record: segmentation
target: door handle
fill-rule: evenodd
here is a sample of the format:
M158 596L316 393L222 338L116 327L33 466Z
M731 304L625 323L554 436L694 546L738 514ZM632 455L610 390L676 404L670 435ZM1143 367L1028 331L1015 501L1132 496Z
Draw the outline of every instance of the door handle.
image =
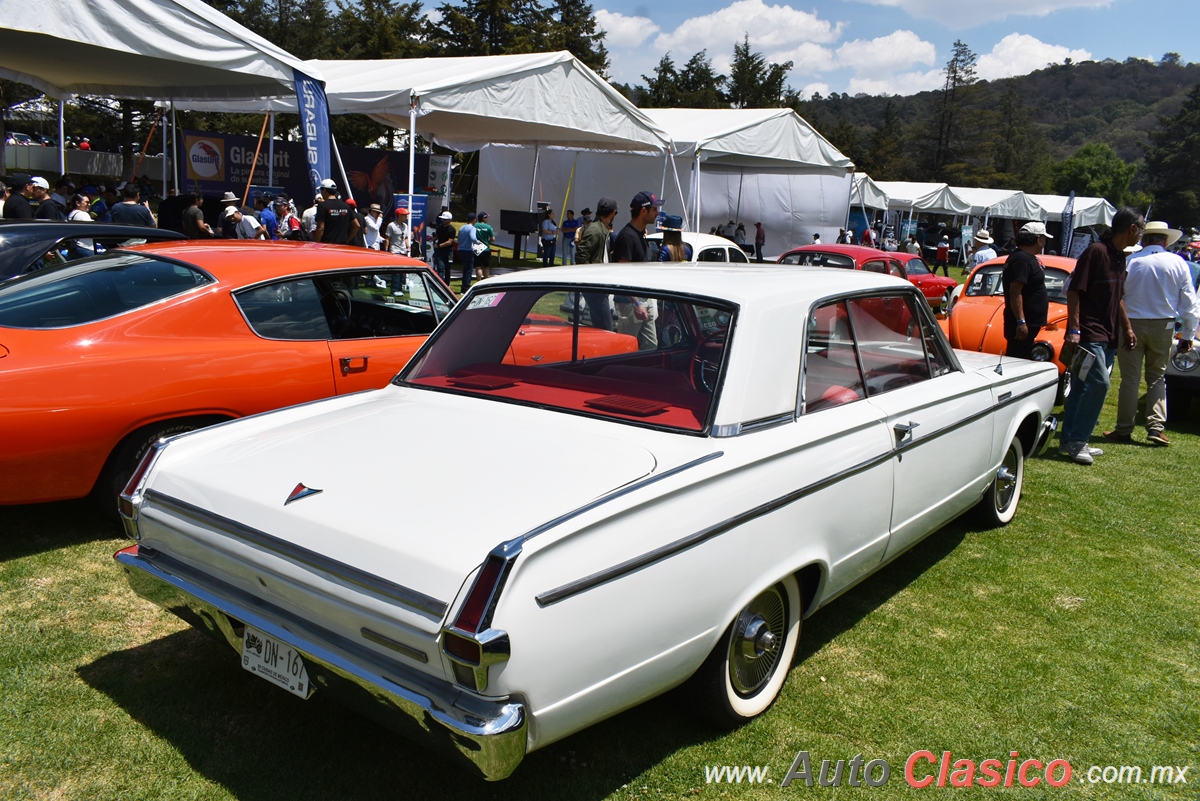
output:
M339 362L342 375L345 376L353 372L366 372L369 358L367 355L358 356L344 357L339 358ZM361 359L361 365L353 367L353 363Z
M907 438L911 437L913 429L914 429L920 425L911 421L905 424L898 423L893 426L896 438L898 444Z

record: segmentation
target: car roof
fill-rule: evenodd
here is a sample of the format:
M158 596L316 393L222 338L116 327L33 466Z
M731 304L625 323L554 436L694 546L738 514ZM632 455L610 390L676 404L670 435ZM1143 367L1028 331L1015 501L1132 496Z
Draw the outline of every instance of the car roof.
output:
M811 244L793 248L785 252L781 257L800 252L819 252L840 254L852 257L858 262L874 259L884 259L890 257L898 257L899 252L885 251L858 245L832 244Z
M425 263L414 259L359 247L313 243L224 240L187 240L180 242L154 243L133 247L125 250L178 260L201 268L222 283L248 285L282 276L303 274L339 269L413 267L429 270Z
M704 233L683 231L681 235L684 242L691 245L695 248L700 248L714 246L723 246L727 247L740 248L736 243L728 238ZM647 236L648 239L661 240L663 233L660 231Z
M144 226L134 226L115 223L38 220L33 221L21 220L0 220L0 235L7 237L37 236L41 238L54 238L72 235L96 236L109 235L125 236L136 238L153 236L173 240L185 239L183 234L169 229L163 229Z
M880 288L916 290L910 282L884 274L834 268L808 267L801 269L781 269L776 264L764 265L737 263L666 263L648 262L556 267L510 273L487 281L478 292L485 292L489 286L556 283L599 284L658 292L705 296L742 305L774 306L780 303L797 303L805 306L817 299L835 294Z
M1036 259L1045 267L1052 267L1061 269L1067 272L1072 272L1075 266L1077 260L1073 258L1060 256L1046 255L1039 255ZM981 263L976 269L984 267L998 266L1003 266L1007 260L1007 255Z

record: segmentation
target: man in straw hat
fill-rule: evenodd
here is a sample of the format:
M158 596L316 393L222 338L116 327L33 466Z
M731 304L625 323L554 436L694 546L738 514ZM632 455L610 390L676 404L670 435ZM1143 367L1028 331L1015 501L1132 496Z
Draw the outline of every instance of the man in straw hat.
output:
M1173 343L1175 318L1182 317L1179 350L1185 352L1191 348L1200 312L1188 265L1180 256L1166 250L1183 235L1161 220L1146 223L1142 238L1143 249L1128 259L1124 304L1137 342L1132 349L1118 351L1117 358L1121 379L1118 397L1117 426L1103 436L1112 442L1132 442L1143 369L1147 387L1146 418L1147 442L1162 447L1170 445L1164 430L1167 417L1165 374Z
M973 239L976 249L973 255L969 270L973 270L976 266L992 259L997 258L997 253L993 247L994 240L987 229L982 229L975 234Z

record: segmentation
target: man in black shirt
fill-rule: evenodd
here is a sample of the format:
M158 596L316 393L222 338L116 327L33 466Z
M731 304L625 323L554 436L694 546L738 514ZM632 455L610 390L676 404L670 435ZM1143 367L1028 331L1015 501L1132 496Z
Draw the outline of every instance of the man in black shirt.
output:
M643 191L638 193L631 201L631 221L617 234L612 253L612 262L642 262L650 260L648 253L648 242L645 232L648 225L656 219L661 202L653 193Z
M356 233L359 226L357 219L351 212L351 207L337 196L337 185L330 179L326 179L321 182L322 201L317 206L314 241L326 243L348 244Z
M15 173L10 176L9 183L12 190L4 205L3 212L3 219L18 219L29 220L33 219L33 211L28 199L32 194L32 178L26 173Z
M32 182L32 196L37 205L34 214L35 219L62 221L66 219L65 215L51 197L48 181L41 177L33 177Z
M1040 329L1046 325L1048 309L1048 293L1045 286L1045 272L1037 257L1043 250L1050 236L1045 230L1044 224L1039 222L1026 224L1017 235L1017 249L1008 258L1003 269L1002 280L1005 301L1004 334L1007 341L1006 356L1031 359L1033 346Z

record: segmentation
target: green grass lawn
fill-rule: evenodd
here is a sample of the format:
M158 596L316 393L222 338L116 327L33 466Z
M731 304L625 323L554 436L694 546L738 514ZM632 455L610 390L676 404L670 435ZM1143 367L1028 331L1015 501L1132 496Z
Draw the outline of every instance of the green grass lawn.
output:
M912 790L903 783L903 763L914 750L952 751L955 759L1067 759L1076 771L1069 787L998 790L1011 798L1196 798L1200 775L1200 529L1193 466L1200 463L1200 425L1171 426L1172 447L1113 446L1089 468L1052 456L1030 461L1016 521L1001 530L979 530L966 521L948 526L805 622L797 662L776 706L764 716L734 733L713 732L686 714L686 699L668 695L528 756L513 778L487 785L318 694L306 703L240 669L235 654L131 593L110 555L125 544L118 529L83 502L0 509L0 799L319 799L880 798L945 795L951 789ZM821 759L886 759L892 776L882 788L778 786L799 750ZM1190 765L1188 785L1130 787L1078 781L1093 766L1119 766ZM706 765L766 765L771 785L705 783ZM1115 389L1097 432L1114 423Z

